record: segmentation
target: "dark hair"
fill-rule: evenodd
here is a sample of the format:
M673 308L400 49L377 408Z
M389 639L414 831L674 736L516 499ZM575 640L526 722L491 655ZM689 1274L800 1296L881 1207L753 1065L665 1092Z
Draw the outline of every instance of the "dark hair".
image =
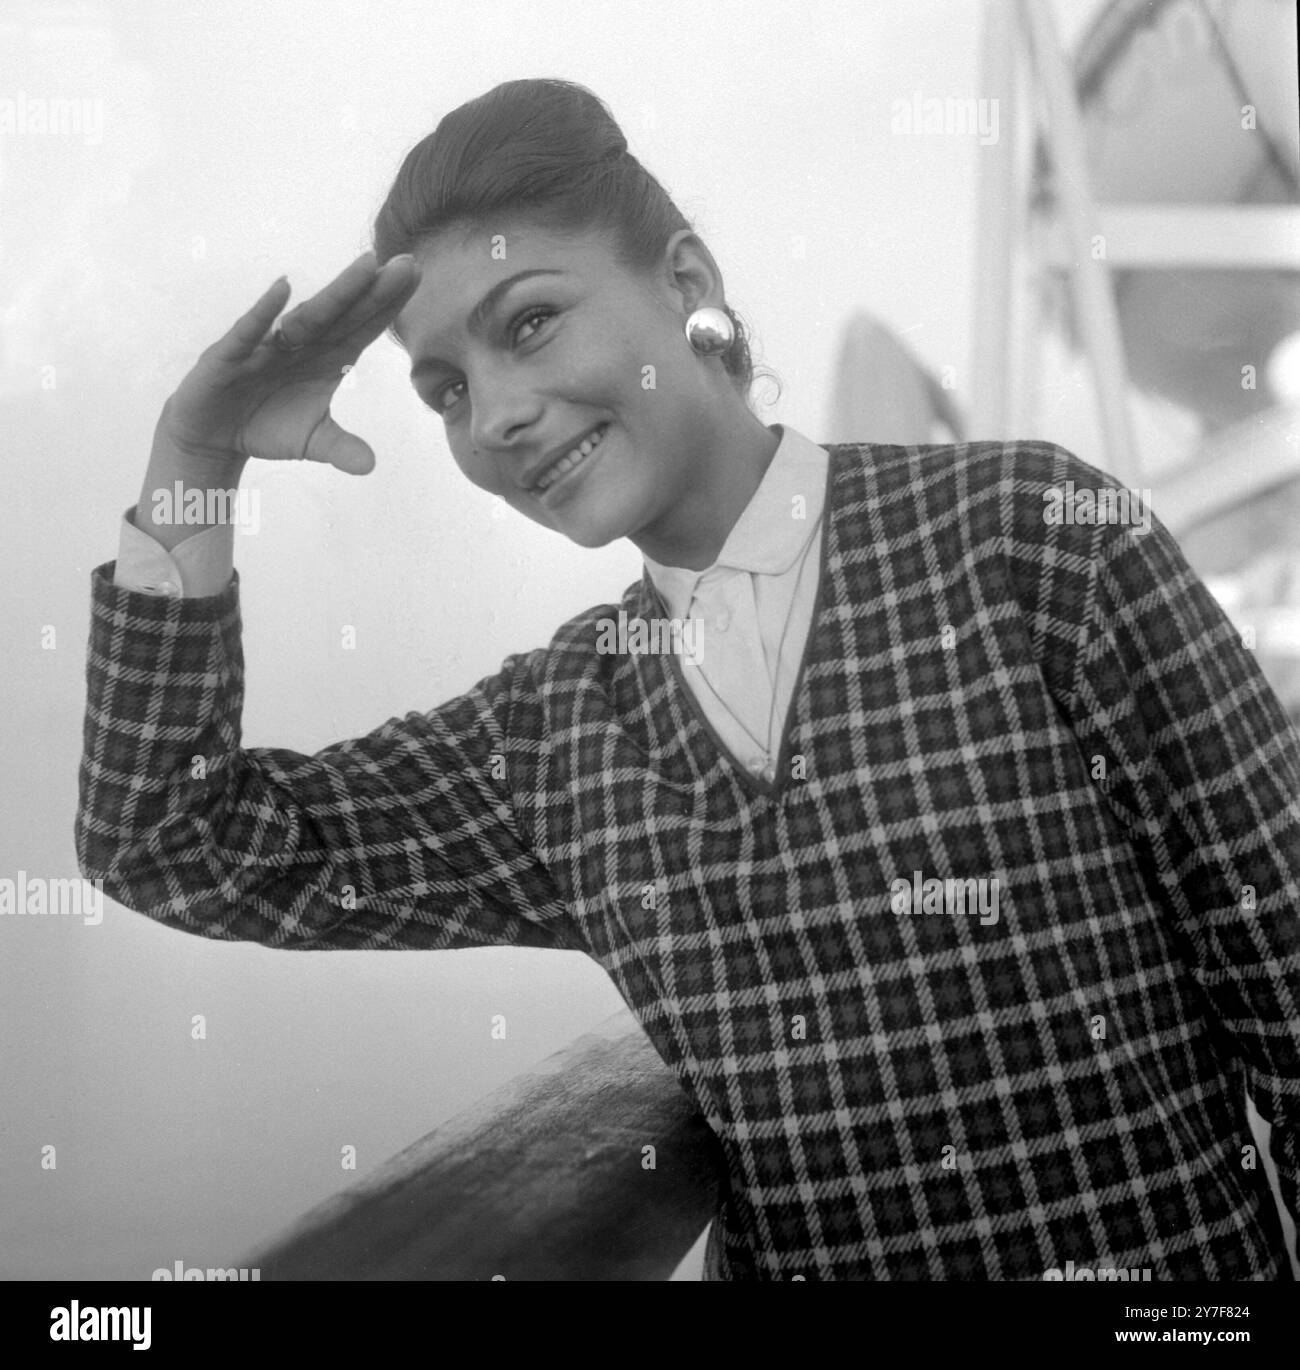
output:
M667 238L680 228L693 229L660 184L629 151L627 141L605 104L587 88L564 80L539 78L506 81L445 115L433 131L407 153L373 225L373 243L378 262L415 249L425 238L453 225L521 212L554 231L608 230L620 263L629 270L649 271L659 263ZM746 402L755 374L745 325L730 307L724 306L735 327L735 340L721 360Z

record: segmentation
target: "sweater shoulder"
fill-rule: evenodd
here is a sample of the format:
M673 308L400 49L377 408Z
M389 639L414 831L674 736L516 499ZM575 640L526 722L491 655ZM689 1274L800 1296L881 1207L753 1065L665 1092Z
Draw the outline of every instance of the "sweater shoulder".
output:
M1013 606L1028 635L1029 648L1056 687L1068 691L1078 653L1087 638L1097 559L1107 531L1104 525L1065 522L1053 516L1059 506L1054 492L1119 487L1117 479L1059 444L1035 439L904 446L845 444L836 446L836 519L841 548L869 549L868 558L888 563L893 586L929 587L993 614L998 604Z
M617 621L620 610L631 616L635 611L640 582L634 582L627 590L621 603L607 602L593 605L571 616L553 631L546 645L512 655L503 662L502 673L510 676L517 687L541 695L553 695L558 691L571 691L583 681L594 682L598 676L613 670L616 660L610 656L601 654L597 649L604 622Z
M930 498L999 494L1003 496L1037 494L1041 506L1043 493L1069 479L1096 487L1120 487L1120 481L1105 470L1090 463L1062 445L1046 440L1018 440L906 445L863 443L827 444L833 460L841 474L858 475L872 492L889 497L920 489Z
M954 535L967 547L982 547L989 553L1052 548L1047 554L1090 560L1096 555L1099 529L1095 526L1068 523L1052 516L1066 496L1081 491L1124 490L1118 478L1057 443L1045 440L1018 440L909 445L846 443L830 445L834 472L832 497L851 522L855 508L869 516L859 535L885 537L894 542ZM1139 493L1149 504L1149 492Z

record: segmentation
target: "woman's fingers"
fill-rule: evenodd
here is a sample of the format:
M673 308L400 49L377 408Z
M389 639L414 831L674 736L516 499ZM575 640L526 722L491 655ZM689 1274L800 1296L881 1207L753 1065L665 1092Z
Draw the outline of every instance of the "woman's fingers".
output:
M420 276L409 253L378 268L372 251L359 256L319 293L281 318L278 326L290 346L288 352L270 344L267 336L291 292L286 278L281 277L205 352L169 401L171 426L179 449L253 455L275 460L306 459L328 463L353 474L366 474L376 464L373 450L361 439L338 426L329 415L329 401L344 372L395 317L417 287Z
M393 259L376 269L373 250L360 255L320 292L279 319L279 331L296 350L312 343L342 344L359 353L385 329L419 283L419 274L409 253ZM228 364L246 360L266 338L292 291L286 277L274 281L248 311L208 349L209 356Z
M377 271L368 289L310 340L319 347L328 347L346 353L349 363L390 323L418 284L419 274L409 254L393 258ZM287 334L291 340L297 341L297 334L291 331ZM279 325L284 329L288 316Z
M313 343L330 330L340 316L359 299L364 297L373 286L377 272L374 251L367 251L359 256L322 290L287 313L279 320L279 331L288 344L298 347Z
M387 328L419 285L420 275L410 255L393 258L382 268L373 291L359 301L339 319L331 334L337 343L358 355Z
M272 284L246 313L238 319L232 327L207 350L209 355L221 361L232 363L244 360L262 340L288 299L291 289L285 277L281 277Z

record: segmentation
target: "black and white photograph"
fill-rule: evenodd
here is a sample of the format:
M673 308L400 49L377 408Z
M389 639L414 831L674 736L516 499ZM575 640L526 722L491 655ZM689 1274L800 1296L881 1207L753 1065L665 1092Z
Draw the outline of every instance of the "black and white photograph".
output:
M109 1341L176 1353L278 1298L260 1290L171 1291L176 1283L296 1284L325 1319L339 1282L430 1310L423 1281L511 1284L539 1282L883 1282L864 1307L881 1326L923 1318L958 1349L975 1285L1077 1345L1257 1343L1295 1324L1300 1198L1300 163L1295 6L1288 0L734 0L628 3L6 0L0 7L0 424L11 498L4 557L4 770L0 870L0 1271L33 1345Z

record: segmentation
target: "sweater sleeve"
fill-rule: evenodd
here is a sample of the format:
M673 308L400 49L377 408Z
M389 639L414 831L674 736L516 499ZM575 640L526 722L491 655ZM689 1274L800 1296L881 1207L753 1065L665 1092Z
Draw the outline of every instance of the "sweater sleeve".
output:
M86 710L75 833L81 872L121 904L188 934L288 949L453 948L510 945L583 949L557 886L524 832L509 786L527 784L542 752L541 711L526 655L507 658L500 672L430 712L392 719L363 738L335 743L310 756L279 748L241 748L243 669L238 572L221 594L200 598L157 597L115 584L112 562L93 571Z
M1090 569L1067 704L1084 756L1104 759L1105 773L1097 778L1112 807L1151 853L1154 870L1190 951L1192 973L1205 994L1261 1114L1272 1123L1271 1149L1285 1202L1293 1214L1300 1212L1300 740L1240 633L1195 573L1167 529L1151 514L1149 530L1139 522L1047 531L1058 568L1076 561L1068 548L1088 548ZM1073 459L1096 484L1118 483Z

